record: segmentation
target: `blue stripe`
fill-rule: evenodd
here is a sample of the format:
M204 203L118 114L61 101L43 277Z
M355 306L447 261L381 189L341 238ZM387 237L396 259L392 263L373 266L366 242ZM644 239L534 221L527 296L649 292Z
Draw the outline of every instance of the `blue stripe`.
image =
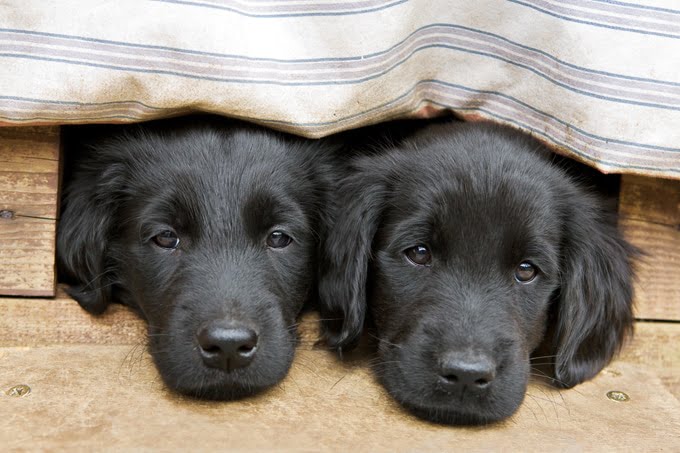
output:
M593 162L606 164L616 168L634 169L658 172L667 172L680 174L680 170L673 168L643 166L637 165L624 164L594 157L584 153L568 145L562 143L557 145L566 148L585 159ZM557 143L555 138L550 136L541 131L524 124L482 108L456 108L457 111L471 111L482 112L490 116L513 125L525 128L545 138L546 141ZM58 121L73 122L80 122L84 120L90 121L120 119L140 120L140 117L135 117L120 115L113 116L92 117L72 119L59 118ZM40 117L22 118L16 118L0 115L0 119L16 122L43 121L55 121L55 118ZM272 121L256 119L264 123L275 124L297 125L300 123L292 123L280 121ZM452 108L451 106L428 99L421 100L443 108ZM244 117L232 116L233 118L244 119L252 121L255 118L249 117Z
M663 167L656 167L627 164L594 157L579 150L565 143L559 143L556 138L548 135L539 129L536 129L528 125L513 119L482 108L456 108L457 111L469 111L482 112L492 117L513 125L529 130L534 134L544 137L544 140L554 143L569 150L575 154L589 161L605 164L613 167L631 169L635 169L660 172L668 172L680 174L680 169ZM441 107L452 108L435 101L428 101L433 104Z
M553 120L557 122L566 128L576 131L585 136L604 143L614 143L637 148L642 148L675 153L680 152L680 148L674 148L647 144L620 140L608 137L599 136L588 132L552 115L542 111L516 98L497 91L476 89L435 79L426 79L418 82L411 88L403 94L393 100L370 109L335 120L326 122L301 123L276 120L264 120L258 119L258 121L264 121L270 124L278 124L286 126L312 127L329 126L350 120L390 106L407 97L420 85L426 83L431 83L453 88L459 89L477 94L490 94L507 99L528 109L540 115ZM242 117L242 118L253 120L253 118ZM445 107L452 108L450 105Z
M163 46L109 40L79 36L17 29L10 29L0 28L0 32L23 34L58 38L62 39L113 45L118 46L155 50L160 50L202 56L207 56L221 58L238 59L246 61L271 62L296 64L297 63L334 62L352 61L356 61L381 55L389 52L405 42L412 36L418 32L430 27L432 25L427 25L420 28L408 35L406 39L385 50L370 54L353 57L335 57L303 59L283 59L259 57L251 57L240 55L201 51Z
M524 45L506 38L500 35L473 28L458 25L442 23L443 24L432 24L435 26L447 27L469 31L492 37L527 50L538 53L562 65L581 71L620 79L645 82L674 86L680 87L680 82L676 82L647 78L630 76L604 71L596 70L576 65L560 59L540 49Z
M379 77L401 65L417 51L423 50L429 48L442 48L456 50L465 53L478 55L487 57L502 61L511 65L525 69L550 82L568 91L610 102L621 103L660 109L667 110L680 111L680 106L672 106L647 102L636 101L632 100L607 96L576 88L554 79L540 71L527 65L496 55L484 52L472 50L455 46L443 45L428 45L417 49L391 68L369 78ZM370 78L362 79L357 82L362 82Z
M140 105L147 108L155 110L167 110L164 108L151 106L138 101L131 100L127 101L92 102L85 103L73 101L63 101L39 99L13 96L6 96L0 95L0 99L14 100L19 101L39 103L45 103L63 105L75 105L79 106L102 105L107 105L124 104L128 103Z
M117 115L93 117L79 117L74 119L61 117L56 118L54 117L39 117L39 116L27 118L13 117L0 115L0 119L16 122L47 121L53 122L58 120L61 124L74 123L80 123L84 121L111 120L109 119L129 119L135 121L139 121L142 117L137 117L122 115Z
M609 4L626 7L634 8L639 9L656 11L674 14L680 14L680 10L676 10L667 8L636 4L623 2L612 0L591 0L596 2Z
M56 58L22 54L13 54L1 53L0 57L12 57L25 59L49 61L91 67L102 68L121 71L170 75L187 78L225 83L284 86L336 86L358 84L379 78L399 67L417 52L430 48L439 48L455 50L465 53L489 57L528 70L558 86L575 93L611 102L659 109L663 110L680 111L680 106L675 106L610 97L575 88L553 79L533 68L506 58L487 53L454 46L434 44L417 48L391 67L367 77L343 81L293 82L286 82L274 80L256 80L203 76L168 70L135 68L97 63L93 63Z
M604 28L641 34L646 35L657 36L675 39L680 39L680 35L675 35L666 33L645 31L641 30L622 27L618 26L608 25L601 23L577 19L552 12L530 4L517 0L506 0L506 1L530 8L554 17L572 22Z
M627 141L620 140L608 137L599 136L588 132L554 116L538 109L516 98L497 91L487 90L480 90L452 83L432 79L420 81L419 83L429 82L460 89L466 91L481 94L490 94L507 99L531 110L538 114L551 119L561 124L566 128L576 131L581 134L590 138L606 143L614 143L639 148L643 148L662 151L674 152L680 152L680 148L666 147Z
M342 16L355 15L384 10L405 3L410 0L399 0L389 4L378 7L361 10L357 10L342 12L328 12L306 13L292 13L270 14L258 14L248 13L231 7L207 4L200 3L182 0L152 0L158 2L178 4L199 7L229 11L244 16L254 18L283 18L304 17L327 16Z
M426 79L418 82L411 88L396 98L380 105L336 120L324 122L305 123L277 120L272 120L234 115L230 115L231 117L271 124L296 127L320 127L334 125L364 116L398 103L413 93L420 84L431 83L447 87L455 88L478 94L491 94L508 100L524 107L546 118L550 118L564 127L575 131L582 135L604 143L614 143L632 147L671 152L680 152L680 148L673 148L620 140L596 135L588 132L552 115L542 111L528 104L513 97L497 91L475 89L461 85L446 82L434 79ZM435 101L424 99L439 106L456 110L478 110L511 122L513 121L491 111L479 108L458 108ZM120 116L81 118L72 121L81 121L85 119L99 119L114 118L137 119L140 117ZM574 152L593 160L593 157L574 149ZM43 118L37 117L32 120L55 120L52 118ZM631 168L652 169L655 167L630 167ZM60 103L63 101L53 101L45 100L44 102ZM611 165L620 165L612 162ZM163 109L167 111L176 109ZM533 130L530 126L525 127ZM538 130L537 133L544 134ZM31 121L31 118L24 121ZM3 117L7 119L13 118Z
M378 57L391 52L398 47L404 44L416 34L426 29L439 27L463 30L491 37L521 48L538 53L562 65L581 71L615 78L673 86L680 86L680 82L675 82L641 77L637 77L597 70L575 65L560 59L542 50L513 41L497 34L461 25L445 23L434 23L419 28L412 32L407 37L385 50L359 56L345 57L334 57L290 60L273 58L251 57L233 54L226 54L169 47L108 40L71 35L59 34L16 29L6 29L0 28L0 32L42 36L127 47L167 51L194 55L236 59L247 61L285 63L289 64L358 61L368 58Z

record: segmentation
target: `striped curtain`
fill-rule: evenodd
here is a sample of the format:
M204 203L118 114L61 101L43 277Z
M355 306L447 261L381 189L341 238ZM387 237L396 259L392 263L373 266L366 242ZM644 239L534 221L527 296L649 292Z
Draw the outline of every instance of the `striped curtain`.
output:
M212 112L245 119L312 138L393 118L433 116L446 109L468 119L485 119L509 124L533 134L561 152L607 172L631 173L680 179L680 3L676 0L356 0L60 0L7 0L0 2L0 122L2 126L140 121L199 111Z

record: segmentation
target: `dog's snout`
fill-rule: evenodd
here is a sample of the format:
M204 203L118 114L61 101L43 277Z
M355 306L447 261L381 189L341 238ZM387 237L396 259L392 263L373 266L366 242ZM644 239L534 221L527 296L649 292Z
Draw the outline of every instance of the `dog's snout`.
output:
M473 353L447 352L442 358L439 371L440 377L440 382L445 389L452 390L465 387L469 389L483 389L489 386L496 376L496 366L493 360L483 353Z
M258 335L253 329L244 326L222 323L210 323L199 329L197 336L200 352L203 362L209 367L230 371L248 366L256 354L258 342Z

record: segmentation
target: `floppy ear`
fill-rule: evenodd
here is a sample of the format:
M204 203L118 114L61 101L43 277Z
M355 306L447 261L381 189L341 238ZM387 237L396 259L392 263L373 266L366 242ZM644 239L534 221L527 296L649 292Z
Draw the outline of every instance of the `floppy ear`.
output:
M122 164L93 162L91 166L77 171L65 191L61 216L58 228L57 251L60 269L72 284L66 291L88 312L96 314L102 313L111 301L112 287L115 277L107 256L114 225L115 205L122 175Z
M367 167L360 169L340 183L338 190L338 200L335 207L334 220L322 245L319 291L320 312L324 321L324 336L329 346L340 351L344 348L350 349L356 345L363 328L367 309L366 292L367 277L373 239L377 231L385 199L385 189L380 176Z
M578 188L564 194L569 205L567 209L560 294L558 303L555 336L555 370L556 386L571 387L591 378L607 365L620 348L624 340L633 330L633 277L632 259L639 252L623 239L616 226L615 216L603 213L604 209L600 202Z

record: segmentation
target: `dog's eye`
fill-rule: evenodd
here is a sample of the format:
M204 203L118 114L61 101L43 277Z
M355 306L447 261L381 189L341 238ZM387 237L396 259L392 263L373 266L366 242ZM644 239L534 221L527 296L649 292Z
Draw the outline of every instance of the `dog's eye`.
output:
M179 245L180 241L176 233L170 230L165 230L153 237L154 243L158 246L165 249L176 249Z
M430 263L432 258L431 253L428 248L422 245L419 245L408 249L404 252L409 260L414 264L423 266Z
M292 238L283 232L278 230L271 233L267 239L267 245L272 248L284 248L288 246L292 242Z
M515 278L518 282L523 283L528 283L532 281L536 276L538 272L538 268L531 263L531 262L525 261L518 265L515 271Z

